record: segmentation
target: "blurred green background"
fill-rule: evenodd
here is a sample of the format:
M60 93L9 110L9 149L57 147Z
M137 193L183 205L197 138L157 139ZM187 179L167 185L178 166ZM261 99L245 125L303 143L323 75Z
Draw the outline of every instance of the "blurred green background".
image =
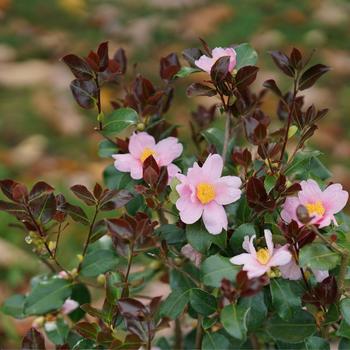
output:
M100 181L102 172L108 161L99 159L97 155L98 136L93 132L94 114L80 109L75 104L69 90L71 73L58 59L68 53L86 54L90 49L95 49L100 41L109 40L111 53L120 46L127 51L130 68L134 62L145 76L158 83L159 58L171 52L181 53L184 48L198 45L198 37L204 38L212 46L224 46L234 43L249 42L258 50L261 70L256 86L260 88L263 81L273 76L279 82L281 77L272 64L267 51L272 49L289 50L295 45L305 53L317 48L314 60L332 66L332 70L316 87L307 92L306 100L320 108L329 107L331 111L314 137L314 144L327 154L325 159L333 174L333 181L339 181L350 191L350 121L348 114L350 107L350 2L345 0L295 0L291 1L275 0L96 0L0 0L0 178L11 177L30 185L37 179L46 181L63 191L73 184L82 183L91 186L96 180ZM12 221L6 216L0 213L0 302L11 293L26 290L30 276L43 268L31 258L30 246L25 243L23 233L7 225ZM184 92L187 82L179 82L174 105L167 115L178 124L186 125L197 102L210 105L213 101L187 99ZM0 338L4 345L18 344L18 338L30 325L30 320L16 322L0 314ZM85 233L68 230L63 238L66 249L61 259L74 265L74 256ZM108 88L103 91L104 110L108 112L109 100L118 95L118 91ZM274 118L276 101L270 96L263 108Z

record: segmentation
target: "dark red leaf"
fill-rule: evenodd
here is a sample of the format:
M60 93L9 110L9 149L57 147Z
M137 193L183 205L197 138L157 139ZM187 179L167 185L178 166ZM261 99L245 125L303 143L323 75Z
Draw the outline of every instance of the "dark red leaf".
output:
M200 49L196 48L186 48L182 53L183 58L192 66L196 66L194 62L200 58L203 54L203 53Z
M235 79L236 84L236 88L241 91L245 89L255 81L257 74L259 68L255 66L247 66L240 68L237 73Z
M46 349L45 342L43 335L36 329L33 327L29 329L29 330L24 337L22 341L22 347L21 345L22 350L44 350Z
M211 97L216 95L216 90L206 85L199 83L191 83L193 84L189 85L186 91L188 97L202 96L206 96Z
M90 52L87 58L86 59L87 62L94 71L97 72L99 71L99 59L98 55L94 51L90 51Z
M211 50L209 46L205 40L201 38L199 38L200 41L203 47L204 51L205 52L207 56L212 57L212 55Z
M55 196L53 193L49 193L40 197L38 197L30 202L29 206L34 217L38 220L43 224L47 223L55 217L57 205Z
M134 318L139 320L143 320L148 312L147 308L139 301L135 299L129 298L123 298L118 301L118 307L120 312L123 317L130 318Z
M107 69L109 63L108 48L108 42L104 42L100 44L97 51L97 54L99 58L99 71L101 72Z
M326 66L322 64L316 64L305 71L302 75L299 82L299 90L304 90L309 88L312 87L319 78L330 70L330 67Z
M113 59L119 64L120 70L122 74L126 74L125 73L127 69L127 60L125 52L125 50L121 48L119 48L114 55Z
M76 79L71 82L70 86L73 96L77 102L82 108L86 109L90 109L94 107L95 105L98 94L98 90L96 84L93 80L80 80Z
M0 180L0 187L5 196L11 200L15 201L14 200L13 193L13 188L19 183L14 181L10 179L3 179L5 180Z
M103 189L102 188L100 184L96 183L93 190L93 194L97 200L99 200L102 194Z
M143 178L145 182L151 186L154 186L157 182L160 174L160 170L157 164L157 163L152 155L150 155L143 163Z
M89 80L93 78L94 77L94 73L92 69L86 61L82 58L76 55L70 54L63 57L62 60L69 67L76 78L80 80Z
M70 188L74 194L86 204L89 206L94 206L96 203L96 201L92 193L83 185L75 185Z
M181 66L178 57L175 53L171 53L165 57L162 57L160 61L160 75L162 79L167 80L171 80L176 73L180 70Z
M38 182L34 185L29 194L29 199L30 201L35 199L43 195L45 195L53 192L54 190L54 188L48 184L42 181Z
M75 331L76 331L82 336L85 338L93 340L95 340L97 339L97 335L100 330L100 327L95 323L83 322L79 322L81 323L78 323L73 327Z
M229 72L230 57L228 56L223 56L218 59L212 67L210 72L211 78L215 85L219 85L224 82L227 77L230 73Z
M89 221L87 216L83 209L78 206L73 205L67 202L63 204L61 209L64 212L68 215L76 222L77 222L81 223L85 225L89 225Z
M12 194L14 201L19 202L26 202L28 198L28 191L25 185L18 183L14 185L12 189Z
M124 239L128 239L128 240L132 238L134 234L134 229L130 223L126 220L122 218L118 218L114 219L108 219L106 220L108 231L112 234Z
M268 80L266 80L263 84L264 87L274 92L278 97L283 98L282 92L280 90L275 81L276 80L270 79Z
M273 60L277 66L279 68L287 75L291 77L294 77L295 73L294 68L292 67L288 57L284 53L277 51L274 51L270 52L270 56L271 55Z
M301 69L303 66L302 59L302 55L300 51L298 49L294 48L293 49L290 55L290 64L297 70Z

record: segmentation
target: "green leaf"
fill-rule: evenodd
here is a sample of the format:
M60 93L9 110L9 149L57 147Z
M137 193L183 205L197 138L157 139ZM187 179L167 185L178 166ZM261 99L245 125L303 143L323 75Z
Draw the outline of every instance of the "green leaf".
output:
M234 265L230 262L228 258L218 255L212 255L203 262L201 268L201 273L203 284L214 287L220 287L222 278L225 278L233 282L235 281L237 273L241 270L240 266Z
M88 253L85 257L82 263L81 268L80 274L85 277L95 277L101 274L111 270L115 269L118 263L118 259L116 255L112 250L104 249L94 250Z
M180 244L186 241L185 231L181 228L177 226L174 224L165 224L156 229L155 233L157 234L170 245L179 244Z
M345 338L341 338L338 346L338 350L349 350L350 348L350 339Z
M274 187L276 183L277 179L276 180L275 176L267 175L265 178L264 182L264 186L267 193L269 193Z
M280 317L286 320L291 319L295 312L301 308L301 300L296 291L294 287L295 283L291 281L283 279L277 278L271 280L270 284L270 288L272 300L272 304Z
M249 310L246 321L248 330L255 330L259 328L265 320L268 312L267 307L264 300L264 296L263 292L259 292L259 293L253 296L240 298L239 301L239 307Z
M300 176L306 172L310 167L310 162L313 157L321 155L319 151L304 151L298 153L293 160L290 165L287 169L285 173L286 176Z
M103 175L104 181L106 185L109 189L117 189L119 190L124 189L133 190L134 186L134 182L130 176L129 173L117 171L113 164L111 164L104 170Z
M202 341L202 345L201 349L204 350L225 350L232 349L230 342L225 336L221 334L216 332L217 333L205 333L205 334Z
M193 73L200 72L201 70L197 68L186 66L184 66L173 76L179 78L183 78L188 76Z
M232 336L237 339L244 341L246 338L247 330L246 321L249 310L243 307L231 304L224 307L221 312L220 317L221 322L226 331Z
M321 337L311 336L313 337L309 337L305 342L305 346L306 350L328 350L330 349L330 345L329 342L324 339L320 338Z
M101 158L110 158L112 155L117 153L118 151L117 146L112 142L108 140L103 140L99 143L98 154Z
M202 253L206 253L210 246L212 242L212 235L206 230L202 221L199 221L194 224L190 225L186 225L186 234L187 240L191 245L193 248Z
M161 317L167 317L171 319L176 319L183 311L185 307L190 300L190 294L191 290L190 289L184 290L178 289L173 291L172 291L165 301L161 304L160 310L159 313Z
M220 129L216 128L209 128L201 133L209 145L211 145L210 144L215 146L217 152L220 154L222 153L224 136L224 131Z
M234 231L230 239L230 245L233 250L235 254L241 253L243 249L242 246L244 239L245 236L250 236L250 237L256 234L256 229L254 224L247 223L241 225L237 228Z
M336 333L337 336L346 338L350 339L350 325L344 320L342 320L338 329Z
M66 339L70 330L69 327L62 318L58 318L56 321L48 322L46 322L44 327L45 331L46 334L50 341L56 345L61 345L66 343Z
M108 302L114 305L115 305L117 301L121 298L123 288L119 287L116 286L116 284L123 282L123 277L121 273L119 272L111 271L113 272L108 272L106 275L106 298Z
M107 118L106 116L106 121L103 128L103 134L106 136L112 136L118 134L128 127L137 123L138 119L138 115L136 111L130 108L119 108L111 113Z
M332 174L317 157L312 157L310 161L310 164L309 173L314 176L324 181L328 179L332 176Z
M237 70L245 66L251 65L255 65L257 62L258 57L257 52L253 49L251 45L247 43L242 43L234 48L234 49L236 53L236 61L237 63L235 69Z
M0 309L4 314L11 316L17 319L21 319L25 317L24 310L25 296L20 294L16 294L5 300L3 304Z
M70 298L76 301L81 305L92 302L91 301L91 296L89 290L84 284L80 283L78 284L74 284L72 288L72 293ZM74 322L78 322L80 319L84 317L85 313L86 312L79 307L68 314L69 318Z
M330 270L336 267L340 263L340 258L338 254L332 251L326 246L322 243L314 243L304 246L300 251L299 260L300 266L305 267L321 270Z
M313 335L317 331L316 327L315 320L313 316L307 312L303 310L299 310L288 321L282 319L277 315L273 317L267 321L267 332L276 340L277 340L289 343L298 343L303 341L307 338Z
M63 304L66 299L71 295L72 291L72 287L71 283L66 280L59 278L54 278L46 280L40 281L33 289L30 294L26 298L24 308L26 315L41 315L51 311L59 309Z
M212 314L216 311L217 306L217 302L215 297L207 292L197 288L193 288L195 289L191 289L190 298L190 303L194 310L199 313L203 315L208 316Z
M342 315L344 319L347 323L349 326L350 324L350 298L346 298L342 300L341 300L340 304L340 308Z

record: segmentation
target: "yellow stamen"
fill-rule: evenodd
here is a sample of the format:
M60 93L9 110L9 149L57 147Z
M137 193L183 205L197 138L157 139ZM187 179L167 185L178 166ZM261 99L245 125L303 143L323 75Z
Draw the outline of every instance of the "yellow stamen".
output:
M321 201L318 201L314 203L309 203L305 205L310 216L311 215L316 214L320 216L321 216L325 213L325 209Z
M262 248L258 250L256 254L257 259L261 264L266 265L270 259L270 255L268 249L266 248Z
M143 151L143 152L140 157L141 162L143 163L148 157L152 155L153 157L156 153L155 151L151 149L146 147Z
M197 197L202 204L206 204L210 202L214 199L216 195L214 186L208 183L199 183L197 186L196 190Z

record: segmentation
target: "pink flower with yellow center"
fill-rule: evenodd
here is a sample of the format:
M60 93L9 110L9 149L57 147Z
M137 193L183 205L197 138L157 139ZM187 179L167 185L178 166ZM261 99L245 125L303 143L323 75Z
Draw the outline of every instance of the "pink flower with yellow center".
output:
M153 156L159 167L167 167L169 182L180 170L175 164L171 163L182 154L183 148L182 144L179 143L177 138L171 137L166 138L156 143L154 137L145 132L138 133L134 133L130 138L128 149L130 153L126 154L116 154L112 156L115 160L114 164L116 169L122 172L129 172L132 178L136 180L143 178L143 163L149 156Z
M311 224L317 224L321 228L328 226L333 222L337 225L334 215L342 210L345 206L348 200L348 192L342 189L341 184L333 184L329 186L323 191L321 190L319 186L315 181L310 179L311 180L303 181L300 184L302 189L299 191L297 196L288 197L285 202L281 214L282 219L288 223L294 220L301 226L303 225L297 218L296 210L299 205L303 205L307 210L310 217L312 217Z
M288 245L275 249L272 240L272 234L270 230L264 230L264 234L267 248L260 248L257 252L254 246L253 242L257 235L253 235L250 239L249 236L245 236L242 247L248 253L243 253L230 259L230 263L237 265L243 265L243 270L246 271L249 279L261 276L270 271L272 267L277 267L285 265L291 261L292 257L291 253L288 250Z
M236 53L234 49L232 48L225 48L217 47L212 50L212 57L209 57L205 55L202 55L199 59L194 62L197 67L210 74L212 66L215 64L218 59L222 57L229 56L230 58L229 69L230 73L234 68L236 65Z
M180 213L180 217L183 222L187 224L193 224L202 217L205 226L209 233L216 235L221 233L223 229L227 230L228 221L226 213L223 206L237 201L241 196L241 178L234 176L221 176L223 168L223 159L219 154L209 155L201 168L198 163L194 163L193 167L188 169L187 175L176 174L181 183L175 187L180 196L176 203L176 206Z

